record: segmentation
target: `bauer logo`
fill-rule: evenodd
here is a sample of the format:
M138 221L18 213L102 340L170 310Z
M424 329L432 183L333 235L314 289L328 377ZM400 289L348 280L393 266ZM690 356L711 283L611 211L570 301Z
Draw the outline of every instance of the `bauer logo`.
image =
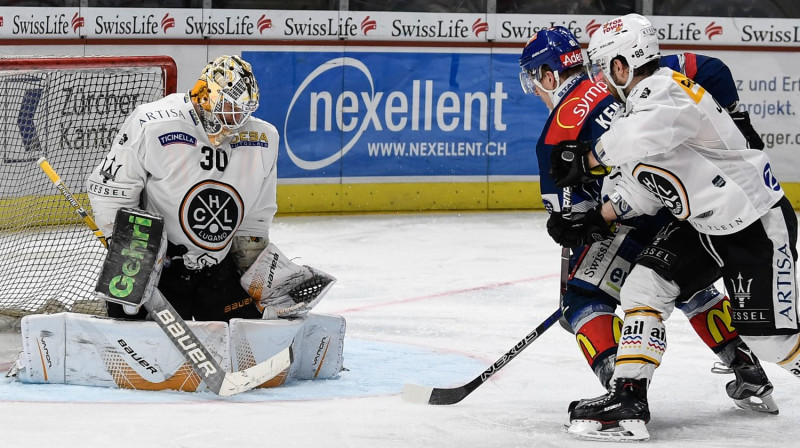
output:
M196 146L197 141L195 137L186 133L182 132L174 132L161 135L158 138L162 146L166 146L176 144L181 144L193 146Z

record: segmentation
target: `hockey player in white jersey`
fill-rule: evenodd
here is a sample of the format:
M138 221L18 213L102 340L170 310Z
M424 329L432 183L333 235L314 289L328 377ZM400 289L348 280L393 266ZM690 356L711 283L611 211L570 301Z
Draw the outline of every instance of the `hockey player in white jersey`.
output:
M646 18L632 14L608 21L592 37L587 55L624 106L615 116L608 131L593 142L564 141L553 151L552 173L558 187L578 184L591 178L590 169L598 165L614 166L616 186L608 192L608 201L588 215L601 215L607 222L637 214L652 214L664 206L680 221L669 225L640 255L621 292L622 307L626 313L611 388L607 395L570 404L570 432L583 437L602 439L648 439L645 423L650 419L646 390L667 346L664 321L673 310L680 284L712 282L721 276L731 298L733 325L753 351L742 350L736 355L744 362L758 355L762 360L777 363L800 378L800 345L795 274L797 226L796 216L773 172L767 154L750 148L730 117L704 89L681 74L658 66L660 54L655 30ZM755 372L742 371L742 392L756 400L765 393L763 378L747 378ZM571 222L570 231L581 232L582 222Z
M98 226L113 241L112 232L116 210L125 207L141 208L164 216L168 242L167 257L158 287L184 319L228 321L232 318L289 317L303 314L316 304L335 279L319 270L291 263L269 240L269 229L276 211L277 163L279 136L273 124L251 116L259 105L259 89L250 64L236 56L220 56L207 65L193 88L187 93L177 93L138 107L124 122L109 153L88 179L88 193ZM133 318L118 305L108 304L108 314L113 317ZM145 314L143 309L137 316L143 320Z

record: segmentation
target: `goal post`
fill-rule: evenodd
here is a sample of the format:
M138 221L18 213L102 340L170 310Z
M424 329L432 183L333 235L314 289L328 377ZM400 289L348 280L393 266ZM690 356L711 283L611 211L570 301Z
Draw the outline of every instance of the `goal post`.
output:
M17 318L28 314L67 311L90 314L105 315L105 305L92 294L106 251L35 163L45 156L78 200L88 207L85 183L89 174L102 161L124 120L136 106L158 99L177 90L177 69L174 60L167 56L77 56L73 57L26 57L0 58L0 206L0 316Z

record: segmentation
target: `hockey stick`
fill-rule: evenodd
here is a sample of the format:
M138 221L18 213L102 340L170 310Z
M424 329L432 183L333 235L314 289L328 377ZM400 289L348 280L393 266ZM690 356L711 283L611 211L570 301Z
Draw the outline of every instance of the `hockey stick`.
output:
M558 310L550 316L510 350L480 375L465 385L453 388L434 388L412 384L406 384L401 391L401 398L406 401L421 404L446 405L458 403L494 374L535 340L554 323L560 319L562 315L561 305ZM570 249L562 246L561 261L560 292L560 301L563 300L569 275L569 269ZM571 187L564 187L563 192L562 212L565 219L570 219L572 206L571 195Z
M403 388L401 394L402 399L408 402L421 404L442 405L448 405L458 403L490 378L534 341L560 318L562 313L559 308L517 344L477 377L464 385L452 388L434 388L413 384L406 384Z
M567 283L570 274L569 269L569 264L571 252L569 248L565 247L562 247L561 256L561 266L560 289L560 304L563 300L563 297L566 291ZM562 211L562 217L567 220L571 219L572 209L572 200L571 196L573 188L568 186L563 188Z
M216 395L229 396L252 389L277 376L290 366L292 358L291 351L288 347L271 358L250 368L236 372L226 372L172 306L156 288L150 299L144 302L144 306L170 340L192 366L195 372ZM46 159L42 156L37 163L84 221L104 246L108 248L107 240L91 217L71 193L62 180Z

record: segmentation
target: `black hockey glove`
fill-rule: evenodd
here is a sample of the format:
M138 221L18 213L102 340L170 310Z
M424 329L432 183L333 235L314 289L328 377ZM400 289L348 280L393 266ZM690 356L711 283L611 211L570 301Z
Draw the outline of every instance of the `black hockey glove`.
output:
M551 152L551 162L550 175L555 182L555 186L559 188L570 186L577 187L584 183L599 179L605 176L608 172L607 168L603 166L598 166L591 169L588 165L586 155L591 149L590 143L576 140L566 140L558 143Z
M605 240L614 236L609 226L602 216L599 207L583 213L572 213L571 219L565 219L561 212L552 212L548 220L547 225L548 233L555 242L564 247L575 247L589 245L595 242Z
M763 150L765 145L759 134L753 127L750 120L749 113L745 111L736 112L730 113L730 115L736 125L747 141L749 148Z

